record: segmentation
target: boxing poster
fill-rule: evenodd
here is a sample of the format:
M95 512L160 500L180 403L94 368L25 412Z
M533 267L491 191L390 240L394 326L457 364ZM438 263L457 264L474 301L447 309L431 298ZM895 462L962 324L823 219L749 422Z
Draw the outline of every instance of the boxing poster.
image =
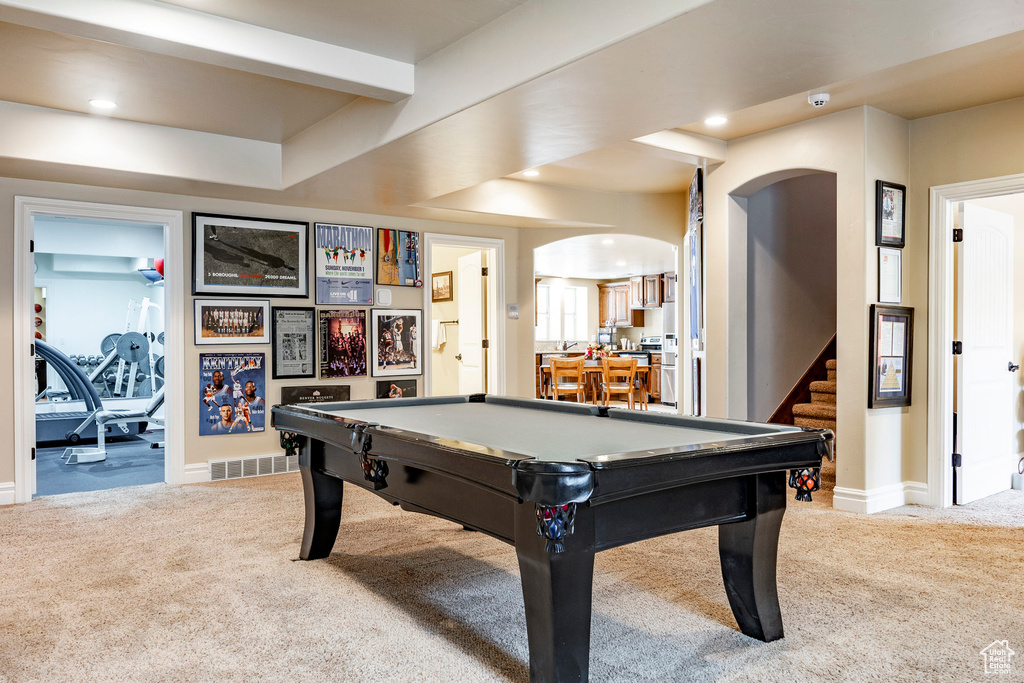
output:
M374 249L373 228L369 227L315 223L315 265L316 303L328 305L373 305L373 283Z
M265 400L265 353L202 353L200 357L200 372L201 398L199 406L199 436L212 435L237 434L265 431L267 412Z

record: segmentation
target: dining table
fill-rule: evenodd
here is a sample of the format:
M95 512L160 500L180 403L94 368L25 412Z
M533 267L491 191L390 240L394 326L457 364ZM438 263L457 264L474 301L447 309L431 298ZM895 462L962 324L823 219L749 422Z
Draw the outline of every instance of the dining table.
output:
M598 397L602 375L602 365L599 359L587 359L584 363L584 389L585 395L589 393L591 402L596 405L599 401ZM547 399L551 381L551 375L550 364L543 364L538 367L541 398ZM636 381L638 391L645 391L648 384L648 377L651 367L646 361L638 359Z

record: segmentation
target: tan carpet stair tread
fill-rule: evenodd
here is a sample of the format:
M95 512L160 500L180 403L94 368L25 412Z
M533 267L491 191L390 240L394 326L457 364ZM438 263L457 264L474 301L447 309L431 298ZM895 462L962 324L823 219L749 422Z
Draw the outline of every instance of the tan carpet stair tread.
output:
M797 404L793 406L793 413L794 417L805 417L815 419L824 419L835 420L837 413L836 405L832 404L812 403L804 403L802 404Z
M805 427L819 429L829 429L834 432L836 429L836 424L835 420L820 419L804 418L798 417L794 419L794 425L800 427Z

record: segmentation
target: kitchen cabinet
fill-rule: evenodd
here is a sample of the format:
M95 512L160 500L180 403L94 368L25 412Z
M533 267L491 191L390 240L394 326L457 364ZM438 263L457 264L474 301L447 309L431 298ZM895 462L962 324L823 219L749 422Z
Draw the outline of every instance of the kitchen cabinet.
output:
M648 380L647 389L650 399L656 401L660 401L661 395L661 378L662 356L660 353L652 353L651 364L651 369L648 374Z
M643 308L660 308L662 304L662 275L656 275L644 276L643 281Z
M644 276L635 276L630 278L629 285L629 309L641 309L645 307L644 290Z
M630 283L624 282L614 284L598 285L599 293L599 321L601 327L626 327L643 326L644 322L643 310L631 310L629 303L629 295Z
M663 303L674 303L676 299L676 290L677 278L676 273L673 272L669 273L665 273L662 275L663 283Z

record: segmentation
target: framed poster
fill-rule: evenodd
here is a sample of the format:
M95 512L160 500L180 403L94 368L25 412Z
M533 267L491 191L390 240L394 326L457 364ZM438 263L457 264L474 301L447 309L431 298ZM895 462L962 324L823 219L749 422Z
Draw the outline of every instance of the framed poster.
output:
M376 386L376 398L380 399L395 398L407 398L416 397L416 380L405 380L396 379L392 380L377 381Z
M308 297L307 246L308 223L293 221L258 219L208 214L193 213L193 277L192 294L278 297Z
M281 403L286 405L299 404L314 404L340 402L350 400L350 385L325 385L281 387Z
M902 251L898 249L885 247L878 247L878 301L882 303L893 303L897 304L901 302L902 269L901 264Z
M321 379L348 377L367 377L366 342L366 311L362 309L319 309L319 341L320 345L319 364L319 375Z
M269 343L270 337L266 325L270 310L270 300L204 299L194 299L194 344L199 345L232 344L248 344Z
M906 190L905 186L880 180L876 180L876 246L887 246L899 248L903 248L905 244L905 202Z
M879 408L911 405L911 384L913 333L913 309L908 307L876 305L871 305L870 338L870 361L871 373L868 408Z
M422 354L422 342L419 333L421 318L421 310L373 309L371 327L371 356L373 360L372 371L373 376L386 376L419 375L423 373L420 361Z
M702 168L696 168L689 190L689 200L687 246L689 253L688 297L689 301L689 335L692 350L698 351L702 349L701 333L703 320L702 309L703 300L702 295L702 246L703 196Z
M199 436L212 435L237 434L264 431L266 426L265 383L264 353L201 353L200 358L200 384L202 392L199 408Z
M370 227L316 223L314 227L315 275L316 304L337 305L363 305L368 306L373 304L374 230Z
M422 287L419 251L419 233L392 229L382 228L377 230L377 283L384 285L411 286Z
M315 377L315 336L316 319L315 308L289 307L273 307L272 312L272 379L287 378Z
M452 285L453 271L445 271L447 272L436 273L432 275L431 285L432 293L432 302L438 302L453 301L453 290Z

